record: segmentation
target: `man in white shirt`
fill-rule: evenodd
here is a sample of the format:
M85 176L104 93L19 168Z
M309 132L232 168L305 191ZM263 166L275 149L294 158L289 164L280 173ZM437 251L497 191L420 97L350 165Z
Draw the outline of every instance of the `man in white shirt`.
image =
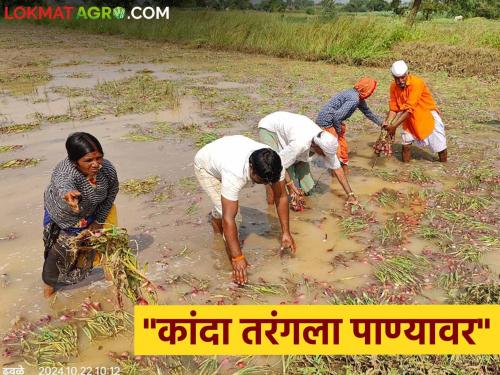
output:
M222 234L226 245L226 250L231 261L233 269L233 280L239 284L244 284L248 281L246 271L248 264L241 250L236 222L239 209L239 191L250 182L269 185L276 197L275 204L282 231L281 248L290 247L293 253L297 249L289 229L289 221L288 200L284 180L284 172L279 155L266 145L240 135L223 137L210 143L199 150L195 157L194 164L196 176L202 187L209 196L214 205L211 215L211 220L214 232Z
M322 129L306 116L283 111L279 111L270 114L260 120L258 127L261 141L269 146L279 153L283 166L286 170L285 180L291 194L309 193L315 184L310 172L310 167L309 163L315 154L322 157L327 168L332 170L332 176L335 175L348 196L347 203L357 203L337 156L338 143L335 137ZM268 204L273 202L272 190L267 189ZM298 180L300 187L295 187L294 180Z

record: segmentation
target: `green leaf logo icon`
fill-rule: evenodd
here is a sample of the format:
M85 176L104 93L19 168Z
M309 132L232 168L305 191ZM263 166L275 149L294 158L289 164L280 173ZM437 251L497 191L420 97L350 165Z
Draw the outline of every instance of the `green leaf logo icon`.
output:
M121 7L115 7L112 12L114 17L117 19L123 19L125 16L125 8Z

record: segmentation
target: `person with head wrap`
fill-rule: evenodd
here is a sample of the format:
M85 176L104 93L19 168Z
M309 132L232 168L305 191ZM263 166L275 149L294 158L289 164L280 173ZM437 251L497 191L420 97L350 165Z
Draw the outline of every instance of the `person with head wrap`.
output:
M213 203L213 207L210 217L214 233L223 235L226 251L233 268L233 281L240 285L247 283L247 269L249 265L242 251L238 237L239 205L239 193L249 183L264 184L271 189L277 198L275 204L282 231L281 248L290 247L292 252L296 252L296 246L289 229L289 214L288 199L285 188L283 167L279 155L268 146L241 135L233 135L220 138L206 145L197 152L194 161L195 174L201 186Z
M283 111L279 111L270 114L260 120L258 127L261 141L274 149L280 155L283 166L286 170L285 179L291 198L309 193L315 184L310 171L309 163L314 155L318 155L323 159L325 167L332 170L332 175L336 176L348 197L347 203L357 203L357 202L341 166L337 155L338 143L336 138L327 132L323 131L315 122L303 115ZM267 188L267 199L269 204L273 203L274 199L271 191ZM298 186L295 186L294 180L298 182Z
M345 171L348 172L348 147L345 135L346 131L346 126L345 121L358 109L369 119L378 126L382 126L383 120L372 112L366 103L366 99L372 95L377 86L377 81L369 77L364 77L351 88L334 95L321 109L317 117L316 122L319 126L335 136L338 140L339 146L337 154Z
M390 135L394 136L396 129L403 124L402 137L402 158L403 162L409 162L411 158L411 145L414 143L419 146L428 148L433 152L438 153L439 161L443 162L447 162L447 146L444 125L439 114L439 111L433 99L431 92L423 80L419 77L408 72L408 65L403 60L395 61L391 68L391 72L394 79L390 87L390 91L389 112L383 125Z
M76 283L87 277L94 265L98 263L98 256L94 250L81 250L75 251L71 246L72 239L86 231L96 231L107 225L116 225L116 210L114 204L119 188L117 173L111 162L104 158L103 149L97 138L88 133L78 132L70 135L66 141L67 157L58 163L52 174L51 180L44 194L44 216L43 221L44 261L42 273L42 279L45 284L44 293L46 297L52 295L58 287Z

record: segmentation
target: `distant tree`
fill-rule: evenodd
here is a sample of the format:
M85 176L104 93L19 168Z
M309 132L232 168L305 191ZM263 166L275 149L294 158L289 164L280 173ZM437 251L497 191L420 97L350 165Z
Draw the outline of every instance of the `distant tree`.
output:
M336 17L338 13L337 5L336 4L336 0L322 0L320 4L321 6L322 12L321 10L322 17L328 19L332 19Z
M390 9L396 14L402 16L405 11L405 7L401 5L401 0L392 0L390 4Z
M448 12L453 15L462 15L471 17L476 16L497 19L500 17L500 1L496 0L444 0L444 2L448 7L449 11Z
M377 11L381 11L390 9L390 5L384 0L350 0L343 8L344 11L351 12L356 12Z
M481 17L489 18L494 19L498 19L500 16L500 2L497 0L484 0L479 2L478 6L475 9L475 15Z
M482 17L496 19L500 18L500 1L496 0L423 0L419 8L425 19L429 19L433 14L439 12L446 13L450 16L456 16L461 15L465 17Z
M314 1L312 0L287 0L287 4L289 8L294 9L303 9L314 6Z
M251 9L253 6L250 0L146 0L142 6L146 6L146 3L153 6L160 6L164 7L168 6L176 8L197 8L195 7L204 8L209 8L219 10L230 8L231 9ZM135 0L136 4L139 0Z
M205 7L206 5L204 0L160 0L158 1L162 3L164 2L168 4L166 5L173 7L188 8L201 7Z
M204 4L204 6L210 8L218 10L229 9L248 9L252 8L252 4L251 4L250 0L203 0Z
M93 0L89 2L93 5L100 7L108 6L109 7L117 7L119 6L124 8L128 10L130 10L137 3L133 0Z
M385 0L368 0L367 5L368 10L373 11L381 11L388 10L390 6Z
M47 4L45 0L0 0L0 9L3 15L3 9L6 7L12 8L16 6L28 6L43 5Z
M367 4L369 0L350 0L343 8L344 11L349 12L366 12L368 9Z
M225 5L224 0L205 0L205 5L206 7L214 9L219 10L225 9Z
M281 12L285 10L286 8L286 4L284 1L280 0L264 0L259 4L258 9L260 9L269 12Z
M230 0L229 3L228 7L232 9L241 9L243 10L248 9L252 9L253 7L252 2L251 4L250 0Z
M422 3L422 0L413 0L412 6L411 7L410 12L407 19L407 23L410 27L411 26L414 24L417 14Z
M422 13L425 20L430 20L431 18L435 13L442 12L446 9L443 2L438 0L423 0L423 2L420 9Z

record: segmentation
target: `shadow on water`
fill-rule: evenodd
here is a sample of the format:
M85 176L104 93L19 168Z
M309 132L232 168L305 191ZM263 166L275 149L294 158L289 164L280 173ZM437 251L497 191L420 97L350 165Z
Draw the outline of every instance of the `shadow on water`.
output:
M129 236L130 240L130 245L134 250L136 249L140 252L144 251L145 250L151 246L154 242L154 237L148 234L142 233L141 233Z
M327 184L319 180L316 180L316 182L314 188L310 191L309 196L320 195L327 193L329 193L331 189L330 185ZM319 176L320 178L322 177L320 176Z
M105 279L104 274L104 272L102 268L101 269L100 267L92 269L90 275L80 282L72 285L62 286L58 288L57 287L57 291L68 291L72 290L81 289L89 286L92 284Z
M418 147L413 146L411 150L411 155L413 159L420 160L424 160L432 162L438 161L437 154L429 153L431 152L422 149Z
M268 205L266 211L261 210L249 207L241 206L240 211L242 218L242 225L240 226L239 235L240 240L245 241L250 234L255 234L266 239L273 239L278 238L281 234L281 228L279 220L277 216L275 205ZM309 196L320 196L331 192L331 186L319 180L329 173L326 169L321 173L317 173L313 176L316 182L315 186L310 192ZM265 200L265 193L262 191L262 199Z
M281 233L279 221L277 217L272 214L275 210L274 206L268 206L267 212L253 208L242 206L240 210L242 218L242 224L239 231L239 239L244 241L251 234L256 234L268 239L273 238ZM262 199L266 199L264 193Z

